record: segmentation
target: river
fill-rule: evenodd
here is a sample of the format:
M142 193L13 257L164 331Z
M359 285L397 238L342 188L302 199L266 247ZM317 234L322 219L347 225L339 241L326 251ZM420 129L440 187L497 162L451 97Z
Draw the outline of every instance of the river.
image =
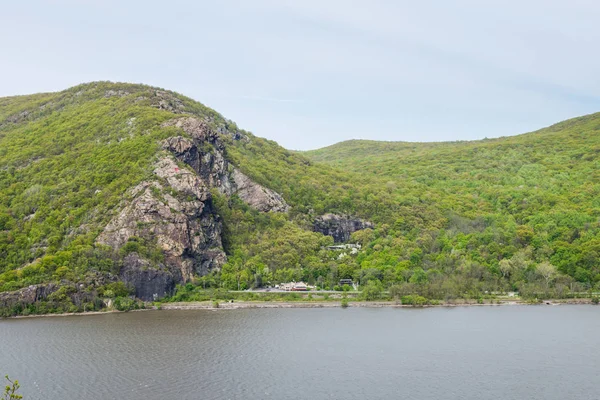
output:
M600 399L600 306L556 306L514 306L405 309L377 308L277 309L154 311L82 316L50 317L0 320L0 373L19 379L25 399L63 400L72 399L391 399Z

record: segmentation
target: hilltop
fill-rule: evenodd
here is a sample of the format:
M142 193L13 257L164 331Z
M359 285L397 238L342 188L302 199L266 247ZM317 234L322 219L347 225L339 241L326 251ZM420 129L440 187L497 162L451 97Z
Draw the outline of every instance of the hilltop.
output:
M600 281L600 165L600 114L596 114L564 122L530 134L476 142L422 143L352 141L309 152L292 152L242 129L213 110L176 92L140 85L94 81L61 92L0 98L0 304L5 315L104 308L107 299L129 304L128 294L147 301L171 296L183 285L176 295L182 300L197 287L241 289L295 280L332 288L342 279L352 279L377 291L392 287L397 294L419 294L431 298L479 297L487 292L517 290L524 294L544 293L559 297L596 287ZM359 243L360 251L327 248L335 243Z

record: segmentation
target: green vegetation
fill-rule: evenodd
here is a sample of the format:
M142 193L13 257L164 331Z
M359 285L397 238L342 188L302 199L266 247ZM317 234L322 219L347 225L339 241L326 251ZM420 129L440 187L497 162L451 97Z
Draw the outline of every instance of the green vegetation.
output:
M422 296L416 295L406 295L401 298L401 303L404 305L423 306L429 303L428 299Z
M2 394L1 400L18 400L23 398L22 396L17 393L17 392L20 388L20 386L18 380L13 381L8 377L10 376L6 375L5 378L7 382L7 385L6 385Z
M164 130L159 129L159 122L169 118L169 113L148 106L149 100L135 101L142 93L154 91L144 86L127 86L132 94L122 97L105 97L105 93L115 85L107 83L97 83L76 87L60 93L0 99L0 291L14 290L28 285L66 279L74 282L92 271L115 273L119 270L118 261L105 249L94 246L94 240L108 220L128 189L150 174L149 166L158 150L157 139L165 136Z
M255 181L280 193L291 207L289 214L259 213L235 196L228 198L213 192L214 206L223 223L223 244L229 260L221 270L196 279L189 289L180 288L171 300L180 301L203 299L207 290L241 290L301 280L322 289L334 289L342 278L359 282L364 300L378 300L388 291L392 298L435 301L484 298L492 294L517 291L525 298L563 298L583 296L600 289L600 113L570 120L530 134L492 140L444 143L394 143L352 141L305 153L290 152L272 142L242 131L249 141L224 137L226 158ZM181 103L189 113L237 131L235 124L199 103L178 94L140 85L99 82L75 87L62 92L0 99L0 292L12 291L36 284L53 282L62 288L47 299L25 307L0 308L0 315L98 310L109 298L118 309L134 309L142 305L129 298L129 288L111 281L120 274L123 256L134 251L155 264L165 260L156 245L134 237L119 252L94 244L97 236L127 198L129 189L152 175L152 166L160 150L159 140L179 133L174 127L161 127L161 123L179 116L169 109ZM374 222L375 228L355 232L350 240L363 246L357 254L325 249L333 239L311 231L315 217L328 212L348 214ZM169 95L166 107L160 93Z
M372 196L375 204L395 204L381 213L366 215L379 223L375 230L355 233L355 239L366 247L356 260L362 270L374 269L384 283L404 286L406 292L421 294L428 298L463 297L477 298L482 293L498 291L518 291L526 297L566 297L592 288L599 289L600 278L600 113L560 123L539 131L514 137L470 142L436 143L390 143L366 141L350 141L304 154L314 162L319 162L369 178L371 187L378 186L380 191Z
M342 308L346 308L349 307L349 300L346 298L342 298L341 302L341 306Z

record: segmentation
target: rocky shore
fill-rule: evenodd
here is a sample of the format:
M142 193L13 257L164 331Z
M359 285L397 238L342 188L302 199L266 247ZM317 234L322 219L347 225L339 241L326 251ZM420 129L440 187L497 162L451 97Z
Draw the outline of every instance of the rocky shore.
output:
M164 303L157 306L150 305L144 309L125 311L110 310L79 313L67 313L34 315L10 317L8 318L28 318L74 316L84 316L115 313L136 312L155 310L225 310L248 309L305 308L331 308L342 307L342 301L305 301L283 302L259 301L229 301L217 302L206 301L202 302L190 302ZM464 300L431 305L431 304L421 306L405 305L395 301L356 301L347 303L347 308L418 308L451 307L492 306L508 306L531 305L535 306L578 305L592 305L591 299L579 298L581 299L562 299L546 300L537 303L518 300L487 302L479 303L475 300Z
M342 307L341 301L281 302L245 301L219 302L218 307L212 302L194 302L164 303L159 308L163 310L184 310L207 309L222 309L226 310L237 309L276 308L325 308ZM518 300L479 303L475 300L467 300L458 302L448 302L432 305L415 306L411 305L404 305L399 302L393 301L363 301L349 302L347 307L380 308L386 307L393 308L419 308L442 307L485 306L537 305L563 305L568 304L572 305L577 304L582 305L591 303L590 299L561 299L559 300L546 300L540 303L535 303Z

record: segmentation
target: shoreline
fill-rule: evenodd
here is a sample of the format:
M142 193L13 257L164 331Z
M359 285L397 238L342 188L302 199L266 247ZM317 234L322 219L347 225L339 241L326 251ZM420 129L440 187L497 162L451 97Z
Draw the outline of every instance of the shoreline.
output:
M284 308L343 308L340 301L317 301L305 302L301 301L291 302L246 301L245 301L236 301L232 303L230 302L219 303L219 307L214 307L212 302L191 302L163 303L160 308L162 310L200 310L204 309L217 310L251 309ZM495 303L478 303L475 301L467 301L460 303L449 303L431 304L418 306L412 305L404 305L394 301L363 301L349 302L347 308L435 308L444 307L448 308L459 307L484 306L516 306L527 305L538 306L549 305L553 306L560 305L592 305L590 299L554 299L536 303L526 302L518 300L502 301Z
M286 302L252 301L219 302L219 306L215 308L212 300L202 302L189 302L163 303L159 306L153 306L143 309L124 311L113 310L72 313L40 314L8 317L4 319L19 319L53 317L84 316L133 312L172 310L210 310L214 311L225 310L252 309L279 309L302 308L343 308L340 301L304 301ZM537 303L515 300L481 303L475 301L453 302L418 306L401 304L395 301L363 301L349 302L347 308L445 308L484 306L521 306L592 305L591 300L586 298L578 299L557 299L547 300Z

